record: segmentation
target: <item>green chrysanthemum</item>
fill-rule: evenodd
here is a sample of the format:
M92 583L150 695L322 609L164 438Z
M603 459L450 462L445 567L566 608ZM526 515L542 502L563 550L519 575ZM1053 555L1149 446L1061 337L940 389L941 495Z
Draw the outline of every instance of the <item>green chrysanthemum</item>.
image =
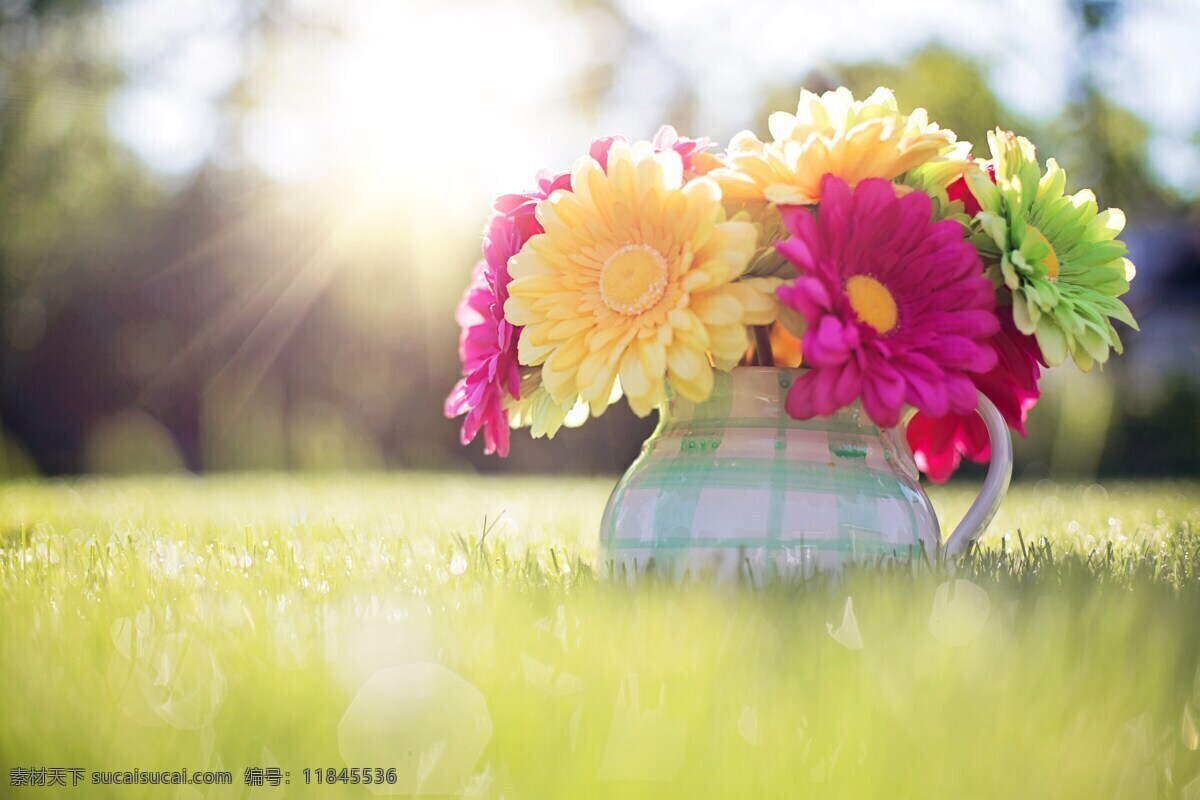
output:
M1088 371L1095 362L1105 363L1111 348L1120 353L1123 347L1111 320L1118 320L1138 329L1130 311L1118 297L1126 292L1134 272L1133 264L1125 257L1126 246L1116 238L1125 225L1124 213L1115 208L1099 211L1092 191L1084 190L1069 196L1064 194L1066 175L1053 159L1048 159L1043 175L1033 145L1025 138L999 130L987 134L995 169L995 185L981 169L967 173L970 189L980 204L975 241L985 259L994 263L997 277L1013 292L1013 316L1018 329L1035 337L1048 364L1055 366L1071 356L1080 368Z

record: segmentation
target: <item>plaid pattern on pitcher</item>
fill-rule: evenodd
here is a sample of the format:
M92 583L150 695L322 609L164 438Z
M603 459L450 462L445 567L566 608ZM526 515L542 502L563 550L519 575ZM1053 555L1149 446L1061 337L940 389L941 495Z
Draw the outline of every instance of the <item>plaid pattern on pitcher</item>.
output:
M922 548L932 559L940 537L937 519L918 482L917 468L898 429L880 430L856 404L829 417L800 421L786 415L784 397L801 370L744 367L718 374L711 397L699 405L674 396L660 413L660 423L612 494L602 521L601 543L608 557L630 569L735 573L748 566L758 574L807 575L817 570L838 570L845 562L921 558Z

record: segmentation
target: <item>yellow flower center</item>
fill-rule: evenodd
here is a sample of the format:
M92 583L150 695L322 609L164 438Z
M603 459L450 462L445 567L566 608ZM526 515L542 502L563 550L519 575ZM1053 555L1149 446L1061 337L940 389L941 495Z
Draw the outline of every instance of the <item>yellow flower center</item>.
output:
M1035 242L1040 242L1044 244L1048 250L1048 254L1043 258L1043 262L1047 269L1047 275L1050 280L1057 280L1060 272L1060 264L1055 250L1049 241L1039 229L1031 225L1027 227L1027 235L1031 236Z
M668 269L666 259L653 247L643 244L630 244L616 250L604 263L600 273L599 287L602 299L609 308L619 313L632 316L640 314L656 305L665 293L667 287Z
M866 275L854 275L847 281L845 289L850 304L861 321L872 327L880 334L888 333L896 328L898 321L898 309L895 299L886 287L876 278Z

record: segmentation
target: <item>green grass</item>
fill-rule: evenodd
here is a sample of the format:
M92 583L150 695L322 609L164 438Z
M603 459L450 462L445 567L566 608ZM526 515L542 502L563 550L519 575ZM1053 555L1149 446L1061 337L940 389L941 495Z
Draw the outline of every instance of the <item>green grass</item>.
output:
M841 579L740 588L612 581L595 561L595 530L611 481L404 475L297 478L244 476L9 484L0 490L0 795L19 797L347 797L367 794L363 787L304 786L304 768L397 767L397 789L424 775L424 789L498 798L663 797L1200 797L1200 485L1181 483L1015 487L981 549L951 580L944 570L852 570ZM110 770L231 770L233 787L10 789L10 769L41 766ZM243 787L244 768L274 766L290 772L290 784L276 789ZM952 523L970 500L966 488L934 492L942 519Z

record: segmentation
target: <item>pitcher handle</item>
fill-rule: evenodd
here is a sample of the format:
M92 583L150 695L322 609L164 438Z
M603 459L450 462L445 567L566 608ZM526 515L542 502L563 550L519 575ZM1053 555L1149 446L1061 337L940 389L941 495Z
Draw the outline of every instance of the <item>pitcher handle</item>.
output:
M1006 421L987 397L979 393L978 411L985 423L990 441L990 465L979 494L969 508L961 521L944 543L942 550L943 559L956 560L965 553L969 544L981 535L994 516L1010 485L1013 465L1012 440Z

